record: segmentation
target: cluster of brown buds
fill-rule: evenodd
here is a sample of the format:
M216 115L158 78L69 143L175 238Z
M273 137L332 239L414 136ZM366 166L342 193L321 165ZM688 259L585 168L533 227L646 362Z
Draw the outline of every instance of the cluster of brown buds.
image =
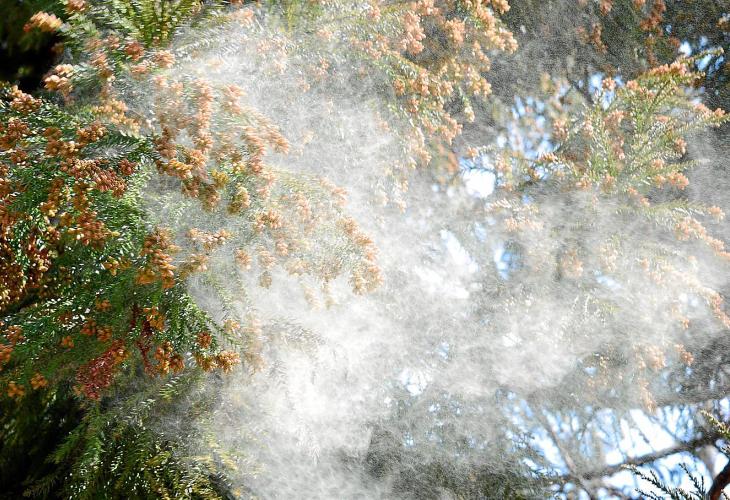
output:
M157 361L156 370L161 375L166 375L171 371L174 373L180 373L184 368L184 362L183 357L179 354L174 352L173 348L170 342L166 342L156 348L154 355L155 360Z
M157 229L150 234L145 239L143 248L139 255L148 259L146 265L138 270L137 279L137 283L142 284L149 284L160 281L164 288L171 288L175 285L174 276L175 267L172 263L172 258L170 254L178 251L178 247L172 244L169 231Z
M240 364L240 355L232 351L222 351L212 356L207 356L200 354L195 354L195 359L198 366L205 371L211 371L217 369L219 369L226 373L230 372L236 365Z

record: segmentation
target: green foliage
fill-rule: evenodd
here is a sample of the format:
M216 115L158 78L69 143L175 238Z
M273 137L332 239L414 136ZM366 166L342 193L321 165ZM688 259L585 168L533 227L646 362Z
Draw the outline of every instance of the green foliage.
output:
M2 307L5 325L18 325L23 331L24 339L13 346L13 357L0 376L27 387L36 372L53 381L68 379L82 365L111 348L130 350L139 341L158 344L169 342L177 352L197 351L195 340L198 332L216 328L205 313L189 298L182 284L167 288L160 283L140 287L137 278L138 269L147 265L147 257L141 254L148 233L147 218L141 206L140 184L144 182L151 152L149 139L111 130L100 139L84 148L83 161L104 165L106 170L73 171L69 161L65 172L59 171L58 158L47 156L49 142L78 140L78 132L95 122L83 113L71 115L52 104L43 102L36 112L27 116L12 109L9 90L5 89L0 109L3 122L24 122L29 130L22 139L24 150L34 165L33 169L10 161L6 181L19 191L5 207L6 213L19 218L3 243L18 254L13 271L20 281L13 284L23 294ZM138 164L138 171L128 176L125 193L115 193L92 179L105 175L124 184L119 167L122 161ZM141 319L145 309L173 312L168 329L145 327ZM57 130L57 139L50 139L42 133L50 128ZM42 260L34 260L25 248L35 248ZM64 337L72 337L73 348L61 344ZM78 336L84 324L93 328Z
M205 415L215 403L215 397L195 389L203 382L198 375L177 376L165 381L150 381L140 386L138 376L128 375L127 396L119 402L108 405L89 405L74 398L70 386L61 386L51 391L33 394L18 403L3 401L3 426L0 432L1 441L0 481L7 486L5 493L8 498L26 497L35 498L170 498L216 499L225 497L227 488L212 458L205 462L190 459L180 443L197 439L189 423ZM175 422L176 433L163 427L170 424L161 418L180 404L181 399L188 399L188 411ZM117 392L115 399L124 395Z
M250 267L251 258L243 249L256 248L263 268L259 283L268 288L273 249L290 256L294 275L319 278L325 285L346 270L358 294L380 283L371 242L333 199L341 195L336 186L262 164L266 147L283 154L289 146L269 120L237 104L242 89L209 84L175 66L211 42L192 39L163 51L185 27L217 18L226 2L190 0L115 0L53 6L66 22L58 29L65 41L65 63L46 79L46 88L60 92L40 100L4 85L0 97L1 152L0 215L1 297L0 385L10 398L0 398L0 482L11 484L8 495L49 498L221 498L229 494L224 472L238 463L233 455L199 456L191 449L206 436L199 430L218 403L216 382L196 369L173 375L185 364L228 371L238 357L219 352L223 346L239 349L250 370L259 368L260 326L239 328L232 286L205 267L215 248L224 245L225 265L215 258L220 276L235 276L233 259ZM480 216L506 235L504 248L526 260L519 272L572 294L585 308L566 329L566 334L610 327L610 315L628 308L602 293L594 277L624 277L597 260L580 261L589 251L585 234L605 235L604 247L636 271L638 258L659 275L684 256L676 243L655 245L653 239L628 248L621 235L601 233L597 199L616 207L611 216L626 223L640 217L643 228L675 231L681 241L696 240L725 259L729 254L696 218L722 213L687 197L685 172L697 165L684 157L688 133L727 122L727 117L697 104L692 89L703 77L692 70L705 55L718 62L721 52L711 52L642 73L646 60L632 61L633 79L623 86L608 78L601 93L570 121L555 124L556 151L535 160L506 155L489 165L500 191ZM418 163L428 164L433 153L454 140L462 128L455 116L473 119L471 95L485 97L491 90L484 76L492 49L514 50L514 41L495 14L506 11L506 3L439 2L445 15L413 14L411 4L357 5L349 17L350 2L334 2L328 7L297 1L267 2L269 10L283 14L287 34L318 32L348 46L340 53L320 44L284 45L292 57L316 63L314 80L326 77L329 64L343 64L369 74L400 124L407 124L404 171ZM404 447L402 434L376 433L363 465L370 477L389 482L399 495L435 499L447 491L458 498L532 498L547 494L549 482L524 464L525 457L538 464L540 457L520 445L482 460L435 459ZM575 376L585 386L580 404L606 401L605 384L628 360L608 349L581 361L595 371ZM324 242L317 250L301 245L295 260L285 235L298 243L314 235L310 226L283 235L281 219L292 220L313 205L322 211L312 222ZM581 210L535 237L529 219L543 206L563 203ZM650 371L645 363L628 377L611 380L611 392L641 383L647 394L629 402L651 408ZM487 306L511 314L543 290L510 290L510 283L499 283L507 296ZM687 284L712 312L719 325L729 326L719 293L687 278ZM673 499L700 499L705 485L697 479L694 493L664 486L655 474L634 471ZM431 433L465 455L476 452L456 430L443 428ZM191 296L189 284L212 293L221 324ZM140 107L130 112L114 92L120 80ZM189 213L199 213L197 220L219 232L190 231ZM316 338L287 325L281 338ZM664 39L651 56L667 59L672 52ZM596 70L596 59L588 55L580 70ZM29 47L35 42L16 33L9 39ZM668 332L659 351L678 347ZM175 242L185 246L185 256L173 261ZM238 21L254 24L252 11L242 11ZM541 249L535 241L559 241L555 248ZM633 331L623 329L610 337L616 342ZM207 156L214 138L225 145ZM615 46L620 40L598 40L593 44ZM157 193L153 202L144 198L150 187ZM632 47L646 38L634 32ZM151 80L158 88L150 98Z
M445 493L459 499L480 498L494 500L508 498L518 500L550 497L548 478L532 471L524 464L514 460L516 455L528 456L529 452L523 447L518 451L513 448L521 446L517 437L510 443L493 440L481 451L482 459L489 454L489 461L476 459L468 443L462 442L457 445L461 456L444 456L439 459L411 449L403 443L399 435L387 430L380 429L375 426L364 462L364 469L372 479L391 484L392 490L400 499L441 499ZM453 444L446 436L439 435L443 450L452 448ZM447 433L443 428L433 432Z
M128 37L141 42L148 47L167 45L178 29L188 24L195 18L200 22L202 14L208 15L215 12L215 8L223 6L226 2L220 1L186 0L110 0L112 1L95 3L83 14L93 21L95 26L102 27L124 37Z
M651 470L647 473L636 467L628 467L634 474L641 479L648 482L664 494L660 495L652 491L647 492L643 490L638 491L643 497L653 500L661 500L667 498L674 500L705 500L706 496L706 489L704 483L704 479L693 474L685 464L680 464L680 467L692 481L694 488L693 492L682 488L669 486L660 479L655 471Z

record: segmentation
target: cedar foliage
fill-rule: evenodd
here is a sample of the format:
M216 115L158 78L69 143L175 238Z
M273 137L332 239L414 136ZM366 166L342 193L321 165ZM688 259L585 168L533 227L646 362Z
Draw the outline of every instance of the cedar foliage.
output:
M37 11L27 22L24 30L61 34L64 60L43 79L47 92L35 97L7 84L1 88L2 163L0 249L2 256L0 307L4 337L0 359L7 411L3 413L4 458L1 476L12 495L73 497L204 498L221 496L226 488L215 459L186 461L176 446L186 439L166 437L151 427L170 405L193 395L198 370L229 372L243 356L248 370L257 370L258 326L254 320L246 328L228 312L226 321L216 321L195 303L187 289L188 277L205 273L209 256L219 250L246 269L251 266L251 247L258 251L262 286L268 286L273 250L287 256L290 273L315 275L325 282L348 270L355 293L366 293L380 282L372 243L342 211L342 191L325 180L293 179L263 163L266 148L285 153L289 144L263 116L238 106L239 89L219 88L195 79L172 82L170 99L180 99L180 105L154 109L156 126L149 127L114 94L115 79L140 78L175 65L176 55L166 49L178 28L207 22L210 27L229 12L223 2L135 0L106 2L66 1L56 6L58 14ZM439 50L441 59L452 57L440 35L425 41L421 26L412 26L416 35L407 47L390 49L384 76L409 96L410 117L431 117L412 128L422 139L421 124L450 140L459 128L443 106L456 92L448 80L470 65L458 62L451 74L432 74L437 93L428 92L429 59L414 61L402 55ZM179 189L203 210L241 221L232 232L224 228L212 233L189 227L160 228L144 203L143 192L148 183L168 193ZM281 211L292 196L296 198L306 237L319 226L338 235L330 256L288 251L297 225L283 223ZM491 25L467 29L487 46L511 48L509 32L501 31L491 11L480 8L451 13L458 16L480 16ZM344 27L363 39L358 51L372 51L372 28L399 31L400 15L393 11L382 24L353 23ZM477 70L471 70L471 94L486 94L489 88ZM199 423L210 406L203 395L186 417ZM226 311L227 293L210 275L199 280L216 293ZM281 7L294 30L303 6L292 2ZM27 468L18 464L16 452L33 457ZM443 29L444 19L435 16L431 30ZM252 11L231 14L247 23ZM396 66L409 77L401 81L391 69ZM408 114L396 105L396 120ZM458 98L467 99L459 82Z
M0 89L0 318L4 338L0 346L0 386L5 394L0 421L0 479L9 498L21 495L45 498L223 498L233 495L225 472L236 460L223 451L214 456L195 456L185 445L207 439L200 425L217 403L218 393L204 390L240 363L250 372L260 369L260 327L254 319L235 317L228 292L208 269L208 263L223 255L229 264L249 269L256 254L261 285L267 287L276 261L293 275L305 274L325 283L346 274L355 293L372 292L381 282L374 245L348 216L341 190L324 179L299 178L268 164L267 153L288 151L288 142L264 116L238 105L241 90L166 71L207 42L196 40L170 45L189 25L213 30L229 16L249 27L257 11L224 2L133 0L94 2L68 0L55 6L57 16L39 12L28 23L28 29L56 33L63 39L63 61L44 78L45 90L33 96L7 84ZM625 86L608 77L592 103L565 111L552 123L557 149L534 160L516 152L472 149L468 168L493 172L499 193L477 216L497 220L515 259L511 274L547 273L591 302L602 321L622 306L597 298L590 269L609 275L616 262L646 254L642 272L684 279L715 317L714 329L729 328L721 294L673 267L676 246L698 243L722 260L729 257L723 243L706 228L706 221L723 219L721 209L692 202L683 195L693 163L685 160L687 134L728 122L725 114L694 103L691 89L706 77L693 69L701 57L719 58L718 50L661 66L675 52L653 25L643 30L656 34ZM368 5L358 9L343 0L323 8L304 2L268 2L263 7L281 13L291 34L320 24L326 36L353 42L343 52L297 54L312 59L314 74L326 73L327 63L357 62L375 77L391 105L388 119L401 130L404 156L389 182L398 186L414 163L431 168L438 181L457 172L441 156L474 117L475 102L492 92L485 75L493 55L516 50L515 42L498 17L508 11L506 2L435 2L443 15L434 12L433 3ZM526 456L539 463L540 455L520 450L500 468L434 462L411 453L398 437L383 433L374 439L364 465L371 477L392 479L396 493L426 498L443 489L463 498L536 497L557 484L580 483L585 470L571 470L565 478L538 477L521 462ZM594 229L590 199L609 200L624 220L640 220L648 230L675 233L678 240L659 248L626 249L614 234L605 240L609 262L583 261L580 233ZM659 357L680 368L693 362L680 311L667 311L677 315L677 328L662 346L648 346L637 355L643 367L630 383L642 385L641 400L630 403L652 409ZM536 256L524 245L540 235L532 207L562 197L587 208L561 237L561 245ZM183 192L180 210L191 208L228 223L211 232L176 223L164 228L143 197L150 184L164 194ZM585 399L580 404L607 401L619 360L609 349L583 361L596 371L575 373ZM134 93L135 79L160 81L165 106L151 106L148 124L116 94L115 80L129 82ZM188 288L193 280L216 294L223 315L199 307ZM335 241L323 256L296 249L295 240ZM636 471L666 493L683 499L693 497ZM600 33L579 33L600 52L607 50ZM518 304L524 291L507 290L506 300ZM715 65L711 72L720 86L724 81ZM337 14L353 11L352 18L341 22ZM285 222L299 216L304 227ZM601 2L605 17L613 3ZM640 11L657 14L641 2ZM582 67L596 68L591 57Z

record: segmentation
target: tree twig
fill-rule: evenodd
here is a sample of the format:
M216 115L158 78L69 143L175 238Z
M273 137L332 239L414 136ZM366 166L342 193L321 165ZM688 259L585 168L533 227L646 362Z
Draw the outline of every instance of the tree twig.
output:
M730 464L729 462L715 478L711 487L708 493L709 500L720 500L722 493L724 489L730 482Z
M690 451L705 445L711 444L721 436L714 434L709 434L689 441L680 443L674 446L636 457L628 458L619 464L611 465L607 465L601 468L591 470L580 473L580 477L584 479L590 480L613 475L623 471L628 466L641 466L672 455L677 453ZM727 470L728 482L724 485L730 484L730 469Z

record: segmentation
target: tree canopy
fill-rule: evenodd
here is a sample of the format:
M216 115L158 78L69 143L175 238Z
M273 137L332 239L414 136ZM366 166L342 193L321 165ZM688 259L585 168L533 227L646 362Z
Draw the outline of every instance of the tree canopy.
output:
M76 0L5 2L0 34L7 61L0 92L0 496L54 498L718 498L730 481L727 335L730 328L727 229L730 79L725 53L730 43L730 4L715 0L516 0L318 1Z

